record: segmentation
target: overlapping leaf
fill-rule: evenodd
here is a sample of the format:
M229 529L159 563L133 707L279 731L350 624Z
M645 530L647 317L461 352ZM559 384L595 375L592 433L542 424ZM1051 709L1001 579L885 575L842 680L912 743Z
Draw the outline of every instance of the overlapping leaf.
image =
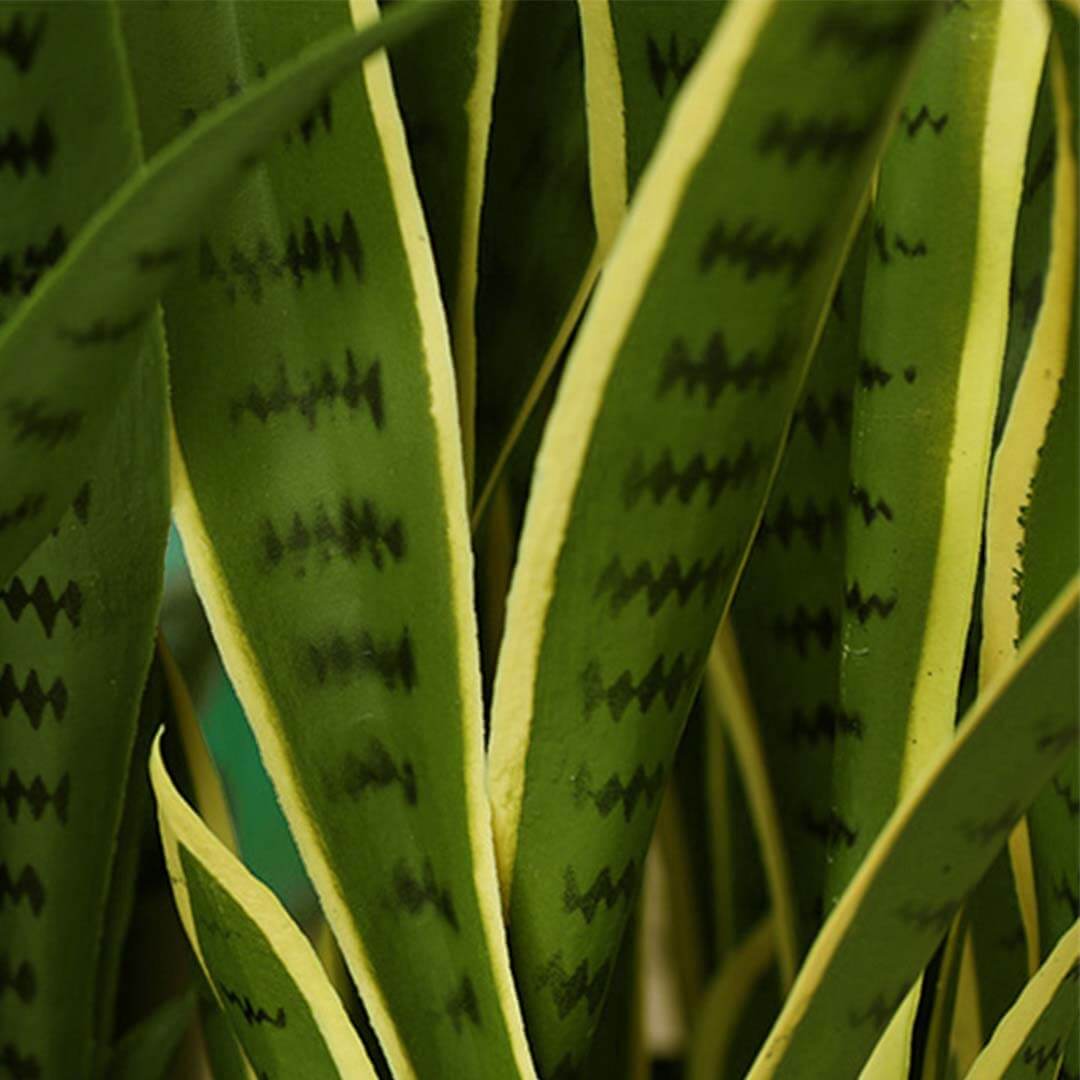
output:
M933 9L919 5L732 4L682 91L569 358L540 453L511 593L495 691L491 761L497 842L510 922L511 944L531 1037L542 1068L550 1074L580 1060L603 995L627 911L620 904L591 923L559 903L567 872L584 882L619 873L645 851L669 764L709 647L741 566L880 144L901 83ZM841 156L790 163L781 146L762 142L779 117L801 129L841 115L864 133ZM730 478L747 441L760 468L752 481L735 490Z
M982 694L958 728L957 736L898 806L815 942L780 1017L750 1073L750 1078L855 1075L943 936L960 905L1004 845L1011 830L1060 763L1075 752L1080 725L1080 691L1074 679L1076 650L1080 647L1080 578L1073 578L1022 644L1016 658Z
M1027 141L1046 41L1046 24L1035 4L951 5L933 34L883 162L872 213L872 248L864 287L859 380L854 402L841 667L841 702L844 715L857 720L862 736L837 742L827 903L839 896L902 792L951 737L979 554L991 435L1006 337L1010 268ZM907 467L917 447L919 468Z
M118 189L77 235L58 243L55 236L24 237L3 257L16 259L27 272L27 245L35 245L34 268L54 263L28 298L8 316L0 333L0 372L7 422L0 430L0 482L5 492L0 515L0 578L10 574L56 522L86 479L87 464L98 450L124 386L131 381L158 294L177 265L195 253L193 227L283 129L306 113L364 55L409 31L438 9L420 5L360 36L349 33L320 46L242 101L229 103L217 115L198 124ZM59 62L70 61L70 48L95 55L102 67L101 106L117 123L132 112L105 60L116 51L113 4L76 9L61 4L28 14L28 34L44 26L29 60L48 56L49 27L75 26L66 48L60 35ZM43 110L28 131L11 132L4 142L3 172L28 175L51 163L57 145ZM116 183L116 161L108 162L117 138L128 169L134 165L132 138L102 130L99 161L94 142L87 152L106 177L80 208L78 201L52 199L57 213L76 215L63 224L72 229ZM83 122L86 100L70 91L65 108L72 128ZM80 35L81 20L94 13L106 26ZM31 109L36 97L28 92L17 99ZM0 57L9 80L9 55ZM67 244L58 259L51 253Z
M337 996L308 941L268 889L254 878L210 832L175 788L164 760L160 732L152 750L151 771L167 864L180 916L216 997L257 1075L305 1076L318 1080L373 1080L375 1074Z
M507 963L482 771L482 727L463 469L447 326L387 62L380 56L317 107L248 179L235 202L198 238L199 262L163 298L172 367L177 520L199 593L307 868L391 1066L399 1077L436 1074L450 1060L469 1075L503 1077L532 1071ZM125 13L144 132L150 146L174 137L191 109L211 104L230 87L286 63L302 42L348 22L347 4L176 6L164 12L135 5ZM189 62L168 63L178 49Z

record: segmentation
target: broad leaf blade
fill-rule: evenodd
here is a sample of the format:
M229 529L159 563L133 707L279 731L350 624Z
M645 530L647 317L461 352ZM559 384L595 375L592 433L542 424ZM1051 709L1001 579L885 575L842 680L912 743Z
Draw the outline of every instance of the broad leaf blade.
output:
M573 348L541 449L511 593L495 691L491 762L497 845L510 918L511 944L532 1040L544 1070L574 1063L589 1038L626 918L623 907L590 924L559 904L565 870L590 881L605 870L616 876L646 849L664 780L709 647L752 536L793 406L897 93L932 9L919 5L733 4L685 86ZM788 167L783 154L759 144L779 113L799 124L836 111L841 102L856 102L865 138L842 158ZM762 466L754 482L735 492L724 490L734 462L750 437Z
M112 3L4 3L0 7L0 109L2 117L0 176L0 335L42 280L63 257L85 223L141 163L137 133ZM80 401L64 400L65 390L54 368L51 378L29 384L20 373L26 358L0 360L0 577L6 579L57 522L90 472L85 449L69 454L87 422ZM102 424L112 415L118 394L116 388L101 401ZM64 459L59 483L51 484L50 461ZM141 346L141 335L130 343L131 363Z
M849 255L789 431L784 456L735 597L733 611L753 703L760 719L760 728L793 872L800 954L805 951L823 920L826 864L839 838L830 826L832 806L832 764L835 743L862 737L861 721L843 711L840 700L840 639L844 578L844 523L850 494L851 406L857 378L862 291L870 229L864 225Z
M271 891L254 878L204 825L173 784L163 759L161 732L154 741L150 767L167 863L180 918L223 1012L254 1068L266 1074L333 1080L340 1077L374 1080L373 1070L337 996L310 945Z
M968 1080L1020 1080L1041 1075L1049 1066L1052 1075L1056 1064L1063 1056L1070 1032L1076 1021L1077 984L1080 979L1080 923L1075 922L1061 937L1040 970L1034 975L996 1029L989 1043L967 1074Z
M48 419L51 437L27 436L24 423L12 422L0 429L0 488L15 494L14 506L3 505L4 527L0 534L0 578L9 575L56 521L85 479L85 465L98 451L122 388L130 381L157 298L176 266L195 254L194 227L264 149L324 96L329 86L349 72L363 56L412 30L440 8L421 4L358 35L351 32L321 44L244 97L203 119L119 189L72 241L63 256L5 322L0 333L0 381L6 401L31 409L35 428ZM55 23L77 8L62 4L48 13Z
M115 399L115 414L97 462L83 463L85 486L55 530L0 588L0 750L5 820L0 851L0 934L4 972L14 978L0 1009L0 1040L27 1075L89 1076L95 1035L101 1027L96 991L109 999L124 919L122 895L114 896L121 910L109 911L113 872L140 699L151 657L168 523L165 375L158 326L140 353L140 366ZM108 931L111 940L103 953L102 938Z
M854 1075L941 940L960 905L1003 847L1012 828L1062 761L1075 752L1080 725L1080 691L1074 678L1076 650L1080 647L1080 579L1074 578L1022 645L1014 662L982 693L960 726L956 737L897 807L813 946L784 1009L750 1074L750 1078Z
M933 33L882 166L872 214L872 247L863 296L860 377L853 408L852 483L846 540L841 696L844 714L858 718L864 736L836 744L832 855L827 878L827 904L834 901L859 865L897 800L954 731L957 695L979 558L991 435L1005 344L1012 248L1023 177L1024 157L1046 42L1046 22L1035 5L951 5ZM907 467L917 446L919 468Z
M447 327L386 59L379 56L331 96L332 134L321 126L278 147L198 242L205 256L164 297L172 367L176 517L200 597L308 871L389 1062L398 1077L435 1074L448 1060L477 1075L511 1076L532 1071L506 957L482 769L482 721L462 459ZM231 71L275 70L304 40L350 18L343 3L291 5L235 3L168 8L170 33L161 34L161 11L135 6L127 22L147 139L154 143L170 138L187 104L222 93ZM162 52L181 48L200 63L189 70L163 64Z

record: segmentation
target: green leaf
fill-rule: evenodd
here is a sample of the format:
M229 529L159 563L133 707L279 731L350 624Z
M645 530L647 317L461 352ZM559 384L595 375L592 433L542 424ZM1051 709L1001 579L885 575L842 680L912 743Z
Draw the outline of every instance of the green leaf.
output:
M192 988L164 1004L121 1039L114 1048L109 1061L107 1073L109 1080L165 1080L172 1061L195 1013L196 991Z
M973 893L969 904L972 945L977 978L978 1014L984 1039L991 1033L1027 980L1026 939L1019 906L1016 885L1007 851L1003 851Z
M157 298L174 270L195 253L193 228L283 130L300 118L368 53L413 30L441 7L417 5L359 35L350 32L318 46L251 92L204 119L120 187L82 229L27 299L8 315L0 332L0 379L10 422L0 428L0 486L5 492L0 535L0 579L10 574L56 522L86 478L86 465L99 451L119 396L131 381ZM59 66L71 65L71 51L94 54L94 35L80 36L82 7L63 4L47 11L50 27L66 26L69 17L80 20L54 59ZM71 123L84 123L86 100L71 92ZM42 38L42 59L51 55L48 34ZM109 114L122 114L125 107L118 102ZM104 16L114 18L111 4Z
M858 367L862 293L870 231L865 222L849 255L793 419L781 464L734 600L733 612L752 702L760 719L760 730L792 870L797 909L799 951L804 953L823 920L826 864L831 851L832 765L834 743L862 736L861 721L843 712L840 701L840 633L844 586L844 524L850 493L850 420Z
M1058 128L1054 196L1053 235L1046 296L1028 360L1016 396L1016 403L1005 432L1028 451L1017 471L1013 487L1002 498L1002 514L1017 506L1021 532L1018 555L1009 562L1018 583L1018 614L1010 612L1016 636L1024 637L1045 609L1056 588L1080 566L1080 359L1080 290L1076 270L1076 149L1071 137L1076 120L1076 98L1070 97L1067 71L1062 55L1055 56L1051 74ZM1080 914L1080 864L1075 855L1080 846L1080 768L1075 758L1066 763L1031 810L1029 826L1038 910L1040 956L1045 958L1052 945ZM1001 545L1018 536L1014 526L1000 540ZM1003 438L1002 455L1008 450Z
M605 872L617 876L645 853L669 765L709 648L753 534L798 393L901 84L934 9L924 5L772 3L733 3L685 85L572 349L541 447L510 597L494 696L490 766L497 843L515 965L533 1043L542 1071L575 1064L587 1044L626 920L625 904L591 921L560 903L566 871L589 883ZM826 162L806 156L793 168L781 147L762 138L782 121L788 130L840 120L858 127L862 136ZM736 490L727 481L748 439L758 468L753 480Z
M841 670L841 708L861 723L862 736L835 744L833 813L827 823L831 859L826 880L827 907L850 880L897 801L952 735L957 711L957 694L978 567L992 430L1006 338L1010 269L1026 148L1046 43L1046 21L1036 5L1004 4L951 5L933 33L881 169L872 215L872 248L864 287L859 380L853 406L851 499L848 514ZM910 467L913 445L919 448L919 468Z
M706 665L705 691L717 704L733 748L758 841L767 881L772 913L772 935L784 994L789 989L799 963L796 916L788 853L782 834L774 787L770 782L758 720L751 702L739 652L730 623L725 623L721 628Z
M1080 691L1074 679L1076 650L1080 647L1080 578L1074 578L1021 646L1015 660L980 695L950 743L899 804L815 942L783 1010L749 1076L753 1080L769 1077L854 1076L944 935L961 903L1002 848L1016 823L1061 762L1075 752L1080 725Z
M771 972L775 957L775 937L771 918L762 920L731 954L710 984L698 1013L690 1047L688 1066L689 1080L705 1080L732 1075L729 1071L733 1045L737 1042L739 1029L751 1007L755 992Z
M0 342L19 311L63 257L85 223L141 163L137 134L112 3L5 3L0 6L0 34L7 45L0 54L0 109L3 115L0 202L6 210L0 219ZM42 379L29 355L0 352L0 580L7 579L57 522L89 475L87 444L79 440L88 422L81 401L65 394L61 367L53 367ZM120 385L101 397L101 423L113 415ZM130 341L129 371L142 344L141 333Z
M0 755L6 820L0 845L0 935L6 988L0 1018L0 1044L25 1075L89 1077L93 1064L93 1038L104 1025L124 919L124 870L114 862L141 696L151 657L168 523L165 374L157 319L140 350L140 365L115 397L114 416L97 460L83 464L84 486L53 532L0 588Z
M175 515L198 591L307 870L395 1076L436 1075L450 1060L469 1075L529 1076L531 1065L512 984L500 911L483 771L483 727L462 457L447 326L386 58L377 56L315 112L310 133L281 142L197 242L203 255L163 298L172 365ZM234 73L267 70L266 86L306 38L327 32L350 17L344 3L294 5L234 3L156 9L137 4L124 13L146 139L153 145L173 136L188 102L213 101ZM168 63L177 52L192 62Z
M506 465L579 318L613 235L599 230L590 180L578 7L570 0L551 3L516 3L509 10L509 22L499 61L480 235L479 279L476 303L477 364L476 381L476 477L473 522L475 528L487 508Z
M990 1041L967 1074L968 1080L1019 1080L1042 1075L1049 1066L1051 1077L1057 1062L1062 1058L1069 1033L1076 1022L1077 983L1080 978L1080 922L1075 922L1061 937L1043 965L1027 985L1013 1006L998 1025Z
M471 485L474 449L476 370L475 304L478 275L480 221L496 71L502 0L461 0L439 35L421 35L400 43L390 53L395 90L406 129L411 158L428 225L453 347L467 481Z
M374 1072L336 994L310 944L270 890L251 875L202 822L176 789L165 765L160 731L153 745L150 766L167 865L181 921L220 1006L256 1072L265 1075L374 1080Z
M600 132L607 130L614 149L610 157L623 175L608 180L612 202L619 195L623 204L635 190L650 159L678 93L726 6L726 0L640 0L631 4L601 0L584 0L581 5L588 77L591 143L604 142Z

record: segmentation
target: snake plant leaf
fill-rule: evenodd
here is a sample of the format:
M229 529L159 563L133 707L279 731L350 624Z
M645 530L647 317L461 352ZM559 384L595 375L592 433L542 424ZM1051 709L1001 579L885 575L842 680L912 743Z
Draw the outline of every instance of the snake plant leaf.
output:
M440 35L419 35L401 42L390 54L395 90L407 134L412 163L423 204L451 334L468 488L471 484L474 447L476 364L475 304L478 273L480 219L495 81L502 0L465 0L456 4L453 19L445 21Z
M995 1030L992 1038L967 1075L968 1080L1016 1080L1043 1075L1049 1067L1051 1077L1063 1055L1069 1034L1076 1021L1077 984L1080 979L1080 922L1075 922L1061 937L1047 959Z
M960 905L1003 847L1012 828L1063 760L1075 753L1080 724L1080 690L1074 678L1076 650L1080 647L1079 576L1070 582L1020 647L1016 657L980 695L960 725L956 736L900 802L812 947L781 1014L748 1077L854 1076L947 930Z
M601 0L580 0L589 100L590 148L597 147L608 167L593 171L604 175L612 211L621 217L624 206L633 193L660 136L671 107L725 7L725 0L643 0L630 4Z
M858 215L875 154L886 134L903 80L934 9L924 5L754 3L731 4L682 91L575 342L541 446L511 591L494 695L490 765L497 844L515 964L529 1028L542 1070L577 1063L591 1033L626 917L625 903L590 921L560 902L566 873L588 882L617 877L644 856L669 765L708 651L753 534L807 363ZM794 164L761 138L781 114L794 126L841 114L862 127L864 138L840 158ZM731 474L748 452L760 465L753 480L735 489Z
M143 336L167 277L194 251L193 227L283 129L299 118L366 54L416 28L440 7L420 4L358 36L350 32L313 50L240 101L230 102L205 119L117 189L72 240L27 298L7 317L0 332L0 376L8 420L0 434L0 485L5 489L0 547L0 578L8 576L50 529L86 479L86 463L98 451L119 395L138 362ZM35 123L44 134L12 133L21 150L15 157L29 177L52 158L55 142L42 113ZM70 66L71 48L82 58L94 36L84 40L77 33L60 39L56 54L46 47L50 35L42 33L40 49L43 74ZM79 8L59 4L39 15L58 28ZM68 122L75 126L84 123L86 102L71 92ZM130 106L117 99L115 115L130 114ZM50 238L21 241L49 249ZM45 85L64 86L62 76ZM41 267L40 251L29 260ZM13 252L25 262L27 249ZM6 187L9 169L0 170ZM117 79L103 69L102 79ZM17 98L32 104L32 94ZM111 4L105 15L114 18Z
M1055 20L1061 15L1056 41L1061 51L1052 72L1055 109L1058 123L1057 174L1054 179L1055 212L1050 277L1057 257L1064 281L1048 281L1047 320L1066 309L1069 322L1064 374L1054 401L1053 375L1061 363L1066 330L1059 321L1045 335L1046 352L1030 356L1051 369L1050 393L1043 391L1032 408L1044 422L1044 439L1029 469L1030 487L1023 511L1023 536L1018 594L1020 632L1023 636L1045 606L1056 583L1080 564L1080 379L1078 373L1080 342L1080 285L1076 272L1077 97L1077 24L1075 14L1054 10ZM1080 914L1080 868L1075 857L1080 843L1080 768L1075 757L1057 774L1028 817L1039 917L1040 956L1046 957L1052 944ZM1044 420L1051 401L1053 412Z
M923 57L881 169L873 211L871 252L863 294L860 368L852 415L852 484L848 510L841 671L841 702L844 715L858 717L863 737L835 743L833 814L828 823L832 848L826 881L827 904L835 900L855 871L898 799L954 731L959 680L977 574L992 429L1006 338L1010 267L1027 143L1047 38L1047 20L1037 4L950 5ZM913 445L919 447L919 468L908 468Z
M0 751L4 825L0 847L0 993L0 1042L9 1070L25 1076L91 1076L98 1023L95 988L114 985L115 951L101 940L117 928L108 899L142 687L150 664L168 522L167 444L165 438L165 378L158 326L154 327L134 375L113 402L115 414L97 460L84 469L84 486L53 532L0 588Z
M758 985L765 979L775 961L775 936L771 918L765 917L733 951L710 984L698 1013L688 1058L688 1080L711 1080L729 1075L731 1049L736 1040L738 1030Z
M1056 200L1054 194L1058 154L1058 137L1050 74L1051 51L1048 50L1038 93L1036 108L1029 138L1020 210L1018 216L1011 277L1008 333L994 435L995 447L1000 441L1018 381L1030 349L1045 291L1051 244L1051 230Z
M965 906L955 916L949 929L936 964L930 967L923 981L928 984L933 983L932 994L928 994L930 1001L930 1014L922 1050L921 1080L945 1080L955 1062L952 1055L952 1028L961 991L961 978L970 948L969 925L969 906ZM899 1055L900 1073L906 1063L911 1072L911 1051ZM891 1025L882 1038L890 1038Z
M146 765L153 736L165 719L167 702L163 672L159 657L154 656L143 688L123 796L122 812L115 843L99 958L95 997L97 1013L96 1034L96 1055L99 1060L112 1052L121 983L121 968L138 899L138 878L147 835L152 821L152 801Z
M0 139L0 201L6 210L0 219L0 334L54 264L60 262L76 234L140 163L138 140L111 3L93 2L79 5L6 2L0 6L0 107L4 117ZM64 449L78 440L85 419L78 401L66 400L61 377L23 385L24 370L35 366L10 353L0 361L0 417L0 579L7 579L55 524L89 475L84 447L72 455ZM46 463L64 458L55 483ZM103 404L103 420L110 416L117 394ZM141 347L141 334L130 342L134 353Z
M850 494L850 420L858 367L861 306L870 229L864 224L848 257L792 423L783 458L734 601L733 611L753 705L757 712L796 891L799 954L806 950L823 919L825 870L835 839L832 823L831 776L834 743L862 737L861 722L843 712L840 701L840 633L844 585L844 521ZM777 678L777 662L782 663L783 678Z
M477 367L476 376L476 461L473 524L477 526L493 496L499 480L582 311L599 269L599 257L614 237L601 234L594 207L595 189L591 187L581 35L577 5L571 0L551 4L513 4L501 50L495 92L480 237L479 278L476 302Z
M986 535L986 582L984 594L984 640L980 664L987 673L1005 661L1045 609L1055 593L1080 564L1080 432L1077 415L1077 319L1080 315L1076 277L1077 224L1076 155L1071 134L1074 119L1065 64L1055 50L1049 72L1056 121L1051 166L1052 213L1043 298L995 458ZM1076 762L1070 760L1033 807L1029 820L1042 956L1080 913L1080 873L1074 856L1080 841L1080 786Z
M787 849L782 832L779 812L768 770L757 717L751 700L740 654L730 622L725 622L720 629L706 664L704 691L718 703L730 739L748 801L768 884L772 913L772 933L783 992L789 990L799 963L795 904Z
M116 1044L110 1058L107 1073L109 1080L165 1080L174 1057L195 1013L196 990L191 988L161 1006Z
M448 331L386 57L379 56L317 109L312 120L279 145L199 240L200 260L163 297L172 366L175 515L198 591L307 869L395 1076L437 1075L448 1060L472 1076L529 1076L532 1069L511 981L484 786L481 702L464 482ZM227 91L230 77L284 65L303 42L349 20L349 6L341 3L176 5L161 11L134 4L125 17L145 137L152 144L168 140L191 109ZM170 64L166 57L179 49L192 63Z
M1003 852L995 861L974 892L969 903L971 935L975 966L978 1015L984 1043L1025 984L1028 976L1025 931L1019 906L1015 879L1007 852Z
M220 1007L204 976L199 1001L199 1025L214 1080L250 1080L250 1072L242 1049L234 1034L227 1017Z
M165 764L160 731L153 744L150 767L169 875L181 920L202 968L252 1067L261 1075L374 1080L374 1072L336 994L310 944L270 890L250 874L205 825L177 790Z
M649 1076L649 1057L645 1043L644 1020L644 996L646 981L646 952L642 910L640 902L624 937L613 975L612 990L605 1003L582 1075L610 1080L646 1080Z

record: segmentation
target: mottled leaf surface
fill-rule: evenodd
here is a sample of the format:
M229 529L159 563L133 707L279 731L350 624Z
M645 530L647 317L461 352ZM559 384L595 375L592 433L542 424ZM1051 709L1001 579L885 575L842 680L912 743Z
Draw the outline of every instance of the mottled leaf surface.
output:
M571 1065L589 1040L628 911L618 903L592 920L560 902L568 873L585 886L619 875L646 850L666 775L709 648L753 533L796 398L897 93L932 9L921 5L751 3L731 7L686 84L575 342L542 445L511 593L495 691L491 765L500 865L509 905L511 946L532 1042L543 1071ZM865 132L842 156L791 164L780 146L762 142L779 115L791 125L817 124L842 113ZM763 464L754 480L736 488L729 480L748 439Z
M150 766L170 879L182 922L223 1013L258 1076L304 1076L317 1080L343 1078L373 1080L374 1073L341 1003L309 943L270 891L250 874L200 820L175 787L165 764L160 733L154 743Z
M74 503L55 529L0 589L0 821L0 1051L18 1076L89 1076L94 1049L91 1040L99 1020L96 997L103 958L101 944L106 929L111 877L141 694L152 651L168 521L165 421L165 374L158 328L140 352L140 365L116 399L114 419Z
M735 597L733 612L752 700L758 716L796 893L801 949L805 949L820 926L824 911L824 883L827 859L844 838L834 821L830 791L834 744L862 737L861 721L844 713L839 699L840 638L844 585L844 524L852 495L849 468L852 399L858 378L861 299L870 230L864 227L851 251L789 431L784 456ZM744 484L760 466L748 455L753 445L748 440Z
M1074 677L1080 630L1077 607L1080 579L1073 578L1022 645L1014 661L980 696L959 727L956 738L909 792L889 820L813 946L783 1010L749 1076L753 1080L773 1077L855 1075L945 934L961 903L1003 848L1012 829L1060 763L1075 752L1080 721L1080 691Z
M242 102L235 102L179 140L117 190L56 259L40 253L60 246L51 230L61 221L72 229L135 163L133 134L101 131L99 152L96 138L83 146L102 173L87 200L51 198L39 220L26 202L27 223L45 224L46 235L22 235L10 252L4 239L5 268L18 259L24 283L27 272L27 245L37 245L29 263L56 262L32 294L7 315L0 333L0 378L8 421L0 428L0 524L0 577L10 574L69 506L103 440L118 396L131 378L159 292L178 264L195 253L193 227L282 129L301 116L362 57L438 9L419 7L360 36L348 33L316 50ZM19 126L3 138L0 183L25 178L19 204L62 150L44 103L61 70L72 63L70 49L101 66L99 87L92 68L82 67L101 104L88 112L116 123L132 112L108 58L116 49L113 5L59 5L42 8L33 4L24 18L25 34L45 25L30 62L40 61L42 86L34 90L35 68L15 73L30 80L22 90L14 89L9 52L0 55L0 70L19 113ZM54 119L75 131L85 122L88 100L73 89ZM60 36L68 19L78 21L69 39ZM71 152L76 176L79 138L74 135ZM47 47L50 36L59 49L55 54Z
M953 733L959 683L980 551L991 435L1006 339L1010 269L1027 142L1045 46L1045 21L1034 5L952 4L938 23L914 79L881 169L871 220L871 250L864 290L859 374L853 406L851 493L847 514L841 673L841 710L861 726L862 737L836 742L826 905L836 901L900 796Z
M293 129L198 240L199 262L163 298L172 364L177 518L198 590L308 871L393 1070L401 1076L436 1074L450 1060L470 1075L501 1077L530 1071L505 951L482 771L482 728L462 462L448 334L386 59L380 56L335 92ZM174 136L191 110L287 62L303 43L349 22L349 7L342 3L176 5L165 13L136 4L126 15L144 129L151 145ZM168 64L178 49L190 62Z

